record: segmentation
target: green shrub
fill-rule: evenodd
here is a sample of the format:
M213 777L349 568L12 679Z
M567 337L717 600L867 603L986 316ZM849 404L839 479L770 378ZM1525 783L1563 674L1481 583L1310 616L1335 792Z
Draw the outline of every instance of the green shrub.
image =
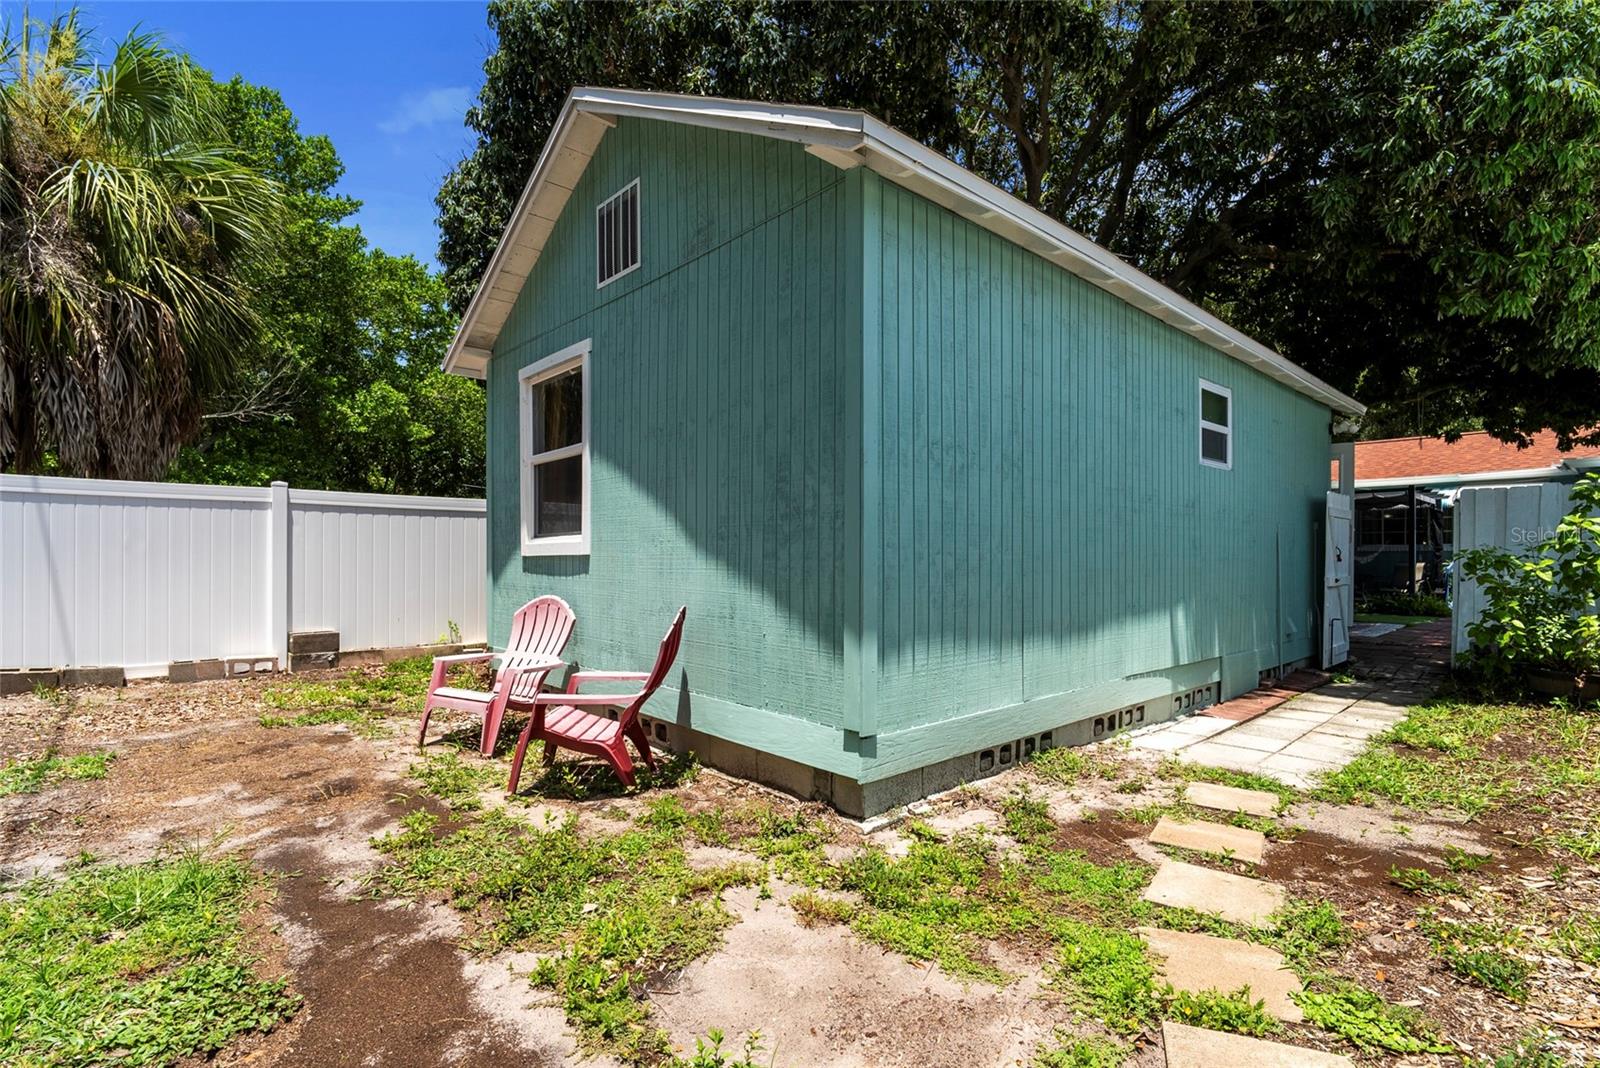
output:
M1483 616L1467 628L1476 653L1476 668L1492 679L1497 676L1524 677L1532 669L1553 670L1576 675L1600 669L1600 616L1594 613L1600 597L1600 474L1589 474L1572 488L1573 511L1562 519L1554 533L1520 554L1496 546L1472 550L1461 555L1461 573L1478 583L1484 602Z
M1363 595L1357 607L1358 613L1386 615L1447 617L1452 613L1447 600L1441 595L1427 592L1410 593L1405 591L1376 591Z

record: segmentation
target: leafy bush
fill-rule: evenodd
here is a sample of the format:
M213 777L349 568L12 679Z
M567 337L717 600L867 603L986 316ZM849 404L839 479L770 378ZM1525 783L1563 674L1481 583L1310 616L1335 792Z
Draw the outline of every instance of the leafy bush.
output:
M1548 669L1579 675L1600 669L1600 617L1594 613L1600 594L1600 474L1589 474L1572 488L1573 511L1562 519L1554 533L1521 555L1499 547L1485 547L1461 554L1461 573L1478 583L1484 598L1483 618L1467 627L1482 669L1492 676L1522 677L1531 669Z

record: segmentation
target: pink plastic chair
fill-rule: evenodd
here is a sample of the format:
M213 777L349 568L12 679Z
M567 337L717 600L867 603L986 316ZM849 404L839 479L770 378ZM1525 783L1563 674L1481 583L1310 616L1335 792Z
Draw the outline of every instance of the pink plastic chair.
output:
M485 756L492 755L506 707L530 708L549 672L564 663L558 658L570 638L576 615L562 598L547 594L526 603L514 616L511 634L504 653L469 653L434 658L432 675L418 737L418 747L424 746L431 712L437 707L480 713L483 719L479 751ZM494 659L500 660L492 690L487 692L444 686L445 675L452 666Z
M604 758L613 767L626 787L634 786L633 764L625 744L632 740L645 764L653 770L657 767L646 734L638 718L642 707L660 686L672 666L679 648L687 607L681 607L659 647L656 661L651 672L581 671L569 676L566 694L543 693L533 696L533 711L517 742L507 792L515 794L528 745L536 737L544 742L543 764L552 766L559 746ZM585 695L577 692L583 683L594 681L636 681L643 682L638 691L624 694ZM581 706L621 709L616 720L584 711Z

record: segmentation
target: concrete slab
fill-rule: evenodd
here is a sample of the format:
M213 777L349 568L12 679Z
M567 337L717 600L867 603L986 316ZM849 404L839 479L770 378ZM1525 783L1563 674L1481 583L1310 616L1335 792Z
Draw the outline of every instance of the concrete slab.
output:
M1279 800L1277 795L1264 791L1252 790L1212 783L1194 782L1186 786L1183 797L1189 804L1222 811L1239 812L1260 816L1270 816L1275 813Z
M1211 766L1237 770L1254 770L1268 754L1258 751L1225 745L1213 740L1207 740L1188 747L1180 752L1182 759Z
M1149 835L1150 841L1160 844L1190 849L1259 864L1263 861L1266 839L1259 831L1203 821L1182 822L1163 816Z
M1282 706L1262 716L1258 722L1296 722L1314 724L1325 722L1337 713L1330 711Z
M1346 718L1344 713L1327 722L1314 728L1304 736L1324 735L1334 735L1364 741L1383 731L1387 727L1372 722Z
M1160 866L1141 898L1146 901L1217 915L1232 922L1261 926L1285 903L1285 890L1276 884L1176 861L1168 861Z
M1297 738L1309 729L1314 729L1326 723L1276 719L1270 715L1239 725L1224 738L1218 739L1228 744L1231 739L1250 736L1287 741Z
M1193 1027L1170 1021L1163 1021L1162 1032L1167 1068L1217 1068L1220 1064L1233 1068L1353 1068L1354 1063L1349 1057L1234 1034Z
M1335 697L1316 694L1306 694L1293 699L1284 706L1286 710L1303 711L1314 711L1337 712L1342 710L1354 703L1354 699L1346 697Z
M1303 989L1296 974L1287 967L1281 954L1269 948L1238 940L1201 934L1140 927L1137 932L1155 954L1161 958L1160 971L1163 979L1179 991L1198 993L1210 990L1227 994L1248 986L1252 1000L1261 1000L1266 1011L1277 1019L1293 1023L1303 1021L1303 1011L1288 995Z
M1214 740L1217 744L1264 753L1277 752L1305 732L1298 732L1290 738L1276 737L1270 734L1247 731L1246 727L1241 726Z
M1320 734L1312 733L1283 748L1278 756L1293 757L1342 766L1366 747L1366 741L1329 734Z
M1317 776L1335 770L1343 765L1343 761L1333 763L1280 753L1270 755L1262 761L1257 770L1264 774L1271 775L1293 785L1307 786L1314 781Z

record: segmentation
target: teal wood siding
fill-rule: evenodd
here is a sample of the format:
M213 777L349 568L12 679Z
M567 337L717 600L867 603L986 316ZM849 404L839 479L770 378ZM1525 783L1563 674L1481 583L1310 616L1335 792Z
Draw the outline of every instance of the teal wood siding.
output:
M876 598L875 725L888 758L897 735L933 722L1078 693L1109 695L1100 705L1055 701L1064 721L1116 707L1116 694L1147 691L1114 684L1148 673L1179 679L1221 680L1227 659L1229 692L1254 686L1257 669L1313 655L1316 542L1328 476L1329 410L1068 273L904 189L868 174L866 299L879 299L878 325L864 360L879 373L865 422L878 454L867 509L877 508L878 534L864 546L869 604ZM1233 390L1233 470L1203 467L1198 460L1198 382L1201 377ZM975 717L965 729L969 749L1008 738L1004 717ZM962 751L959 735L926 752L930 757Z
M677 605L690 607L681 655L668 685L683 686L737 724L740 709L759 709L833 728L834 765L842 751L845 530L845 403L859 336L846 321L846 176L790 142L624 118L603 140L563 213L496 346L489 374L490 641L503 644L514 608L542 592L564 596L579 616L567 657L589 667L645 669ZM592 548L587 557L522 557L520 537L518 369L585 338L591 338ZM595 206L635 178L641 179L641 268L596 290ZM829 764L814 731L790 754ZM693 724L729 737L714 718ZM782 731L760 729L776 748ZM670 718L677 697L655 711Z

